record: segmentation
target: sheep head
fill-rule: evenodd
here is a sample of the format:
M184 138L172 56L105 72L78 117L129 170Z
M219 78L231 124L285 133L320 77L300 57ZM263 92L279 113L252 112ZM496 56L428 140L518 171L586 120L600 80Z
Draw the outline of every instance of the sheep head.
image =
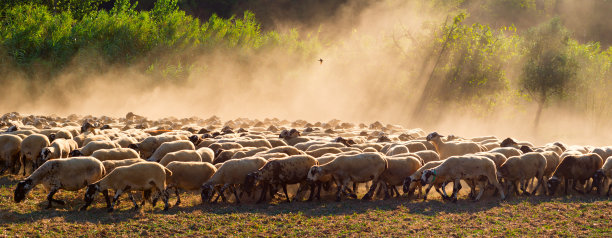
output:
M592 187L596 187L597 189L597 193L600 194L602 189L601 187L603 180L605 177L605 175L602 169L598 169L595 173L592 178L593 178Z
M41 154L42 161L44 162L50 159L51 153L51 149L48 147L46 147L42 149Z
M81 127L81 133L84 133L90 131L94 131L92 130L96 127L94 125L87 121L85 121Z
M524 153L534 152L533 149L528 146L524 145L520 147L520 150Z
M433 183L435 180L437 175L436 171L432 169L429 169L424 171L421 177L421 184L424 185L428 184L429 183Z
M243 187L246 192L250 195L253 189L256 185L261 176L259 171L253 171L255 172L248 173L245 178L245 182Z
M25 180L18 183L14 192L14 200L17 204L18 203L24 200L27 194L34 186L33 185L33 181L29 178Z
M561 182L559 178L555 176L553 176L548 180L547 185L549 193L549 195L551 195L555 194L556 190ZM567 184L566 186L568 186Z
M406 177L403 182L403 192L406 193L410 191L410 187L412 182L412 178L410 177Z
M291 129L288 133L288 137L293 138L295 138L301 136L301 133L296 129Z
M74 150L69 153L69 157L72 157L83 156L82 152L79 150Z
M205 183L201 188L202 188L201 196L202 200L202 203L211 199L214 194L213 195L214 189L214 188L213 184L209 183Z
M94 184L91 184L87 186L87 189L84 196L84 201L86 202L86 206L85 206L81 208L83 210L87 208L85 207L92 203L94 199L97 192L99 191L100 187L98 183Z
M56 134L55 133L51 133L51 134L47 136L50 142L53 142L56 138Z
M323 176L322 172L323 172L321 167L319 166L312 166L309 171L307 177L308 180L311 181L318 181L319 178Z
M427 141L431 141L442 137L442 135L441 135L436 132L433 132L429 134L426 138Z
M517 147L518 149L518 144L514 139L507 137L509 138L504 139L500 144L500 147Z

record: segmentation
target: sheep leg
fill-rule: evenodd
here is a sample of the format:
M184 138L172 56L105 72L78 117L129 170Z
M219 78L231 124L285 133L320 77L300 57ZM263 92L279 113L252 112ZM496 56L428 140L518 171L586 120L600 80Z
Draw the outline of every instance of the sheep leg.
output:
M358 184L355 182L353 182L352 188L352 192L350 193L354 193L356 194L358 190L357 191L358 187L357 188Z
M283 184L281 185L284 193L286 197L287 202L290 203L291 201L287 192L287 185L285 184Z
M474 200L476 196L476 188L475 181L472 179L468 180L466 180L466 182L470 187L470 191L469 195L468 195L470 199Z
M344 189L345 185L343 183L340 187L339 185L336 193L336 202L340 202L341 200L341 196L342 192Z
M393 197L399 197L400 195L400 194L396 186L392 186L392 190L394 191L396 196Z
M525 179L521 179L520 182L521 190L523 194L523 195L530 196L530 194L527 190L528 182L529 181Z
M496 178L489 178L489 183L493 184L493 185L500 194L502 200L506 199L505 198L505 194L501 184L499 182Z
M119 197L122 193L122 191L123 190L119 189L115 191L115 194L111 203L110 209L109 207L107 211L108 212L113 212L115 203L116 203Z
M266 196L266 195L268 188L269 185L267 183L263 183L262 186L263 186L259 200L257 202L258 204L263 202L264 200L265 202Z
M565 178L565 194L567 197L568 193L568 187L570 186L569 183L569 179L567 178Z
M153 201L151 201L151 192L152 194L151 190L146 190L144 191L143 192L143 201L141 202L141 206L144 206L146 201L149 201L152 205L153 203Z
M315 195L317 185L314 183L310 183L310 190L309 199L308 197L307 201L312 201L314 197L314 193Z
M178 207L181 202L180 197L179 190L180 189L176 188L174 189L175 193L176 197L177 195L177 200L174 206L177 207Z
M608 188L608 192L607 190L606 196L610 196L610 191L612 188L612 184L611 182Z
M164 202L164 207L163 211L167 211L169 208L169 195L167 191L165 190L160 190L158 189L162 197L162 201Z
M52 203L55 202L61 205L62 205L66 204L62 201L53 199L54 194L60 189L56 188L50 189L51 190L47 196L48 204L46 208L46 209L50 209L52 207Z
M111 202L108 192L108 190L104 190L103 192L102 190L102 193L104 197L105 201L107 205L107 209L109 209L111 206ZM89 206L89 204L86 205Z
M139 209L139 205L136 202L134 198L132 193L130 191L128 198L129 196L129 198L133 203L134 205L133 210L136 211Z
M477 185L478 185L479 189L478 195L476 196L474 201L479 201L482 196L484 193L486 185L485 182L480 181Z
M460 191L459 185L460 187L460 179L455 179L454 184L453 192L452 197L452 199L451 199L453 203L456 203L457 201L457 196L459 189Z
M537 191L540 187L540 186L544 186L542 185L543 181L543 176L541 176L537 179L538 181L535 188L532 190L531 194L536 195Z
M423 201L426 201L427 200L427 196L429 192L432 187L432 184L428 184L425 190L423 198ZM436 189L438 192L439 193L440 193L439 188L436 187Z
M221 197L223 202L226 203L227 201L227 200L224 194L225 191L229 185L230 184L226 184L219 190L219 194Z
M368 191L362 198L362 200L371 200L374 193L377 187L379 182L377 181L378 182L373 182Z
M572 187L574 191L575 191L581 194L582 194L586 193L583 191L584 187L583 188L582 186L584 186L578 181L574 180L574 183ZM576 187L580 184L581 185L582 188L581 189L579 189Z

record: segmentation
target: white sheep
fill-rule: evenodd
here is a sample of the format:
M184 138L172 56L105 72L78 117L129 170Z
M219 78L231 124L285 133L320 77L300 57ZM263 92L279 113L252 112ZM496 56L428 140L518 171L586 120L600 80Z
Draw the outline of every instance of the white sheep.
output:
M126 166L142 162L146 162L145 160L138 158L140 157L136 157L134 158L125 159L119 160L108 160L102 161L106 171L106 173L110 173L111 172L116 168L122 166Z
M67 158L72 150L77 149L77 142L72 139L67 140L62 138L58 138L53 141L49 147L45 147L41 152L41 157L43 162L48 160L60 158Z
M514 190L518 195L518 188L517 183L520 183L520 187L524 195L536 194L538 188L544 184L544 175L547 165L546 158L541 154L537 152L532 152L517 156L509 157L506 162L499 167L499 176L504 178L508 184L508 193L510 193L510 186L514 186ZM535 177L539 181L531 193L527 191L527 182Z
M252 172L256 171L265 165L267 161L265 159L258 157L252 157L248 158L226 160L221 167L217 169L217 171L207 182L202 185L202 202L208 201L212 198L214 191L217 191L219 195L225 203L227 200L224 195L225 190L228 188L234 193L237 202L239 203L239 197L234 187L234 186L244 184L247 175ZM223 185L220 190L217 185Z
M90 156L96 151L102 149L107 149L120 148L120 145L112 141L93 141L77 150L75 150L70 153L70 156Z
M157 163L153 162L142 162L126 166L122 166L116 168L106 176L100 180L87 186L87 190L85 194L85 205L79 209L86 210L88 206L92 203L97 192L101 192L104 196L107 203L108 212L113 212L115 204L121 194L125 192L129 192L129 197L134 205L134 210L139 208L130 191L134 190L155 192L161 195L162 199L165 204L164 211L168 210L169 206L168 201L168 195L166 189L166 176L171 176L172 172L168 169ZM115 190L115 194L111 203L108 194L109 189ZM154 208L157 200L157 196L152 203Z
M134 158L139 158L139 154L135 150L128 148L115 148L111 149L102 149L94 151L91 156L101 161L112 160L120 160Z
M199 153L203 163L204 162L212 163L214 159L215 155L213 150L207 147L203 147L198 149L195 151Z
M40 134L32 134L23 139L21 145L20 164L24 171L23 174L24 176L26 173L26 164L31 163L33 168L32 171L34 171L42 161L41 161L40 157L42 149L49 146L50 142L48 138L44 135Z
M181 202L179 193L179 189L190 191L199 190L203 184L213 176L218 169L210 163L206 162L193 162L173 161L166 166L172 173L172 175L166 177L167 189L174 189L177 199L175 206L178 206Z
M356 198L355 191L351 191L348 187L349 182L358 183L373 181L373 183L368 192L362 199L365 200L370 200L377 186L380 181L380 177L387 168L387 162L382 154L378 153L364 153L356 155L340 155L330 162L326 164L318 166L314 166L309 170L308 179L315 182L319 180L319 177L324 177L330 173L336 181L336 183L340 185L336 194L336 200L340 201L342 193L346 193L346 190L349 190L350 196Z
M106 174L103 163L92 157L73 157L75 158L60 159L47 161L43 164L24 180L19 182L16 187L14 194L14 200L18 203L24 200L27 193L37 185L41 183L48 192L47 199L49 202L46 208L51 208L53 202L64 205L64 201L53 199L54 194L61 189L69 191L76 191L85 187L89 184L102 178Z
M147 160L147 161L158 162L168 153L183 150L194 150L195 152L195 147L191 141L185 140L176 140L178 141L165 142L160 145L151 156Z
M182 150L178 151L172 152L166 154L160 161L159 163L165 166L174 161L189 162L202 162L202 159L200 155L194 150Z
M497 173L495 165L493 161L483 156L468 155L466 156L453 156L448 158L437 167L424 171L421 179L423 184L435 183L436 179L443 181L450 181L454 183L453 193L450 198L455 202L457 201L457 193L460 188L460 179L477 181L477 184L480 188L479 194L476 196L475 201L479 200L484 192L486 181L494 185L500 193L502 200L505 199L505 195L501 186L497 180Z
M396 193L398 197L399 195L396 186L402 186L407 174L412 174L418 170L421 166L421 160L413 156L408 156L406 157L399 158L395 157L386 157L388 167L381 176L381 181L384 185L383 188L391 188L392 197ZM385 192L385 199L389 198L388 192Z
M427 136L427 141L431 141L434 145L441 159L443 160L451 156L461 156L461 155L477 153L482 151L481 146L474 142L459 142L455 143L451 142L443 142L441 138L443 137L436 132L433 132Z
M19 136L7 134L2 134L0 137L0 162L4 161L3 167L0 171L0 175L4 173L5 171L10 169L13 174L18 173L19 168L17 163L19 160L22 140Z
M420 197L422 193L422 186L425 185L421 183L421 177L424 171L438 166L444 161L431 161L426 163L416 171L409 176L404 179L403 186L403 192L409 194L409 195L413 193L415 189L418 189L418 196ZM429 184L425 191L423 198L425 200L427 200L427 196L431 188L435 187L436 191L441 195L443 199L447 199L449 195L446 195L445 186L443 185L447 185L439 180Z

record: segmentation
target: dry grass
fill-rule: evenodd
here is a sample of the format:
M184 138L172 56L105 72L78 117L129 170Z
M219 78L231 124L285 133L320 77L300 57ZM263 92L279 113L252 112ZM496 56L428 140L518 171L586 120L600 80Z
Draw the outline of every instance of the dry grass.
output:
M83 191L77 192L60 191L55 198L67 200L67 205L46 210L45 192L41 185L33 190L24 202L16 205L12 199L17 177L3 176L0 180L0 236L64 236L71 233L87 236L131 237L135 235L150 236L334 236L537 236L581 236L612 237L612 202L607 198L593 195L583 196L577 195L565 197L514 197L502 202L492 197L480 202L461 200L455 204L443 202L433 195L432 200L426 201L398 198L382 201L343 200L340 204L331 200L322 202L301 202L287 203L275 200L272 204L259 205L255 204L213 204L201 205L198 195L184 195L183 203L179 208L173 207L167 212L162 211L162 205L153 208L149 205L139 211L131 211L131 203L126 197L114 213L107 213L100 195L92 208L85 212L77 211L82 202Z

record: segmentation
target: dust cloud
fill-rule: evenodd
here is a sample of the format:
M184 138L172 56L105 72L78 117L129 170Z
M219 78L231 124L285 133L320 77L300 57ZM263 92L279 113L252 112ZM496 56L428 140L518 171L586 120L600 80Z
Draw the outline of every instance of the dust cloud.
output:
M538 144L555 141L578 144L603 145L612 139L604 130L605 126L554 105L545 109L540 129L533 129L535 106L527 102L512 106L504 105L494 109L493 113L482 115L455 105L442 106L431 110L439 110L434 119L423 115L424 121L411 121L411 113L420 94L423 84L414 74L404 69L423 64L412 57L415 44L410 38L419 34L427 24L442 24L448 16L445 12L423 1L378 1L355 13L349 2L334 20L310 29L300 28L315 34L318 30L321 39L329 39L311 59L302 59L286 55L284 50L271 49L256 53L246 61L240 55L225 51L212 52L200 57L194 65L205 70L193 70L186 80L180 82L155 80L133 68L110 66L103 72L87 73L87 69L69 67L63 74L50 81L26 81L22 75L15 75L0 87L0 112L15 111L26 114L52 114L64 116L69 114L123 116L129 111L152 118L197 116L204 118L216 115L226 120L242 117L262 119L275 117L288 120L327 121L334 119L367 124L377 121L438 132L445 135L450 134L466 137L485 135L495 135L501 138L510 137L534 142Z

